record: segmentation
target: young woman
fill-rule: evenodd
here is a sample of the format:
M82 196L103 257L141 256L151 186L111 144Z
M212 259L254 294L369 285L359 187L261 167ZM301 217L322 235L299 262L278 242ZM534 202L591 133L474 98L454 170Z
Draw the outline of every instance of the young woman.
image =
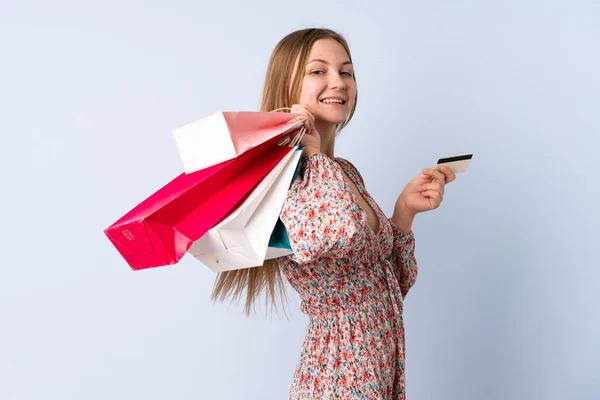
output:
M343 37L333 31L324 29L307 29L294 32L282 39L274 49L267 71L261 109L266 112L286 107L299 114L308 131L301 143L305 150L300 173L290 189L281 216L292 244L293 254L255 268L225 272L217 278L213 299L235 298L246 292L246 312L250 312L257 296L264 290L274 305L276 295L285 295L281 272L301 297L301 309L311 318L290 391L290 399L405 399L405 348L403 318L403 301L417 277L417 265L414 255L415 244L412 223L418 213L438 208L443 198L445 184L454 180L456 176L448 169L425 169L404 187L397 200L392 216L388 218L369 194L360 173L349 161L335 157L335 138L352 118L357 103L357 87L349 48Z

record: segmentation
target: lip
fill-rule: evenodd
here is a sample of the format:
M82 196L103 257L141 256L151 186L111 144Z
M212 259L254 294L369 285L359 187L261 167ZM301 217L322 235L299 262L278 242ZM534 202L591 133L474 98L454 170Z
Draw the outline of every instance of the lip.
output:
M324 104L344 105L348 102L347 101L345 98L336 96L327 96L320 99L318 101ZM323 101L327 99L337 100L341 100L343 102L342 104L336 103L324 103Z

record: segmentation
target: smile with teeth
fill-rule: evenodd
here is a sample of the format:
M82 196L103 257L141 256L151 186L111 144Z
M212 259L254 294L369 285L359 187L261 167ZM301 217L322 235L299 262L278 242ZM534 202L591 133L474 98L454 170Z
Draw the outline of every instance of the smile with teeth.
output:
M323 103L330 104L345 104L345 101L340 99L336 99L326 98L320 101Z

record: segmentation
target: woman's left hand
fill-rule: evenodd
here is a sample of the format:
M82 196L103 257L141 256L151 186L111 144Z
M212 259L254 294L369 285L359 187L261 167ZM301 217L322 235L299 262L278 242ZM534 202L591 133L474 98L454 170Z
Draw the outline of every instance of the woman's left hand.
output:
M432 168L425 169L417 176L405 186L396 203L395 209L395 213L407 213L412 216L418 213L431 210L436 209L440 206L444 196L445 185L455 180L456 176L449 167L441 167L440 169Z

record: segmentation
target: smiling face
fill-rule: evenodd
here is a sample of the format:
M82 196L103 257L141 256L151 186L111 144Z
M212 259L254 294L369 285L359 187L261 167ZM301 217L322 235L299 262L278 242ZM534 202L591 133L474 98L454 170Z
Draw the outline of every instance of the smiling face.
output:
M302 83L299 104L308 104L312 110L316 120L336 125L342 124L348 117L352 111L355 100L357 88L352 64L347 53L342 45L334 39L320 39L315 42L309 53Z

